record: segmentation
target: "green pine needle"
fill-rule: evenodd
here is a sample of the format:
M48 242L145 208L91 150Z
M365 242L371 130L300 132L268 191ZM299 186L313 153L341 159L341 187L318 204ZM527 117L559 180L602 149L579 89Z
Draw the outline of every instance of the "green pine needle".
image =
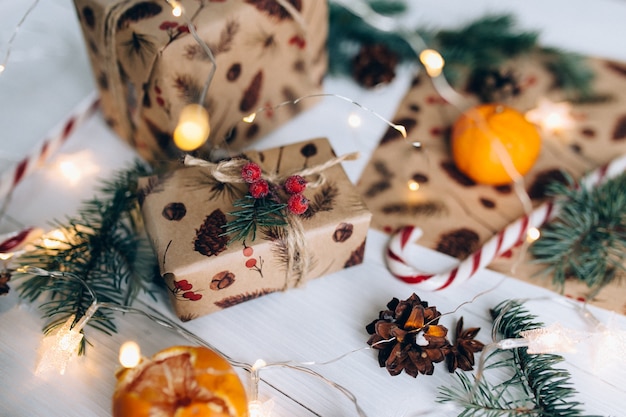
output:
M487 70L497 70L510 59L539 51L546 67L554 75L557 85L576 100L593 100L598 98L592 90L593 72L587 64L583 56L553 48L539 48L539 35L538 31L523 31L518 28L514 16L507 14L502 15L487 15L454 30L429 31L418 28L410 29L420 36L429 47L436 49L442 54L446 62L444 73L452 85L457 86L474 75ZM330 21L327 45L329 60L329 73L351 76L353 60L362 45L382 44L395 53L402 62L417 62L417 55L407 42L405 34L399 26L397 31L381 31L371 26L357 16L330 1ZM406 3L400 0L393 1L367 0L370 7L382 15L396 16L406 11Z
M56 249L40 246L20 258L21 266L37 267L50 272L61 272L75 275L90 287L97 297L97 301L129 306L141 290L146 290L156 271L156 260L148 242L142 232L138 203L135 193L138 177L149 175L149 171L138 161L133 166L116 174L113 180L104 183L101 189L102 198L93 198L82 205L76 217L68 219L64 222L56 222L55 227L64 231L70 241ZM31 301L41 301L40 309L47 322L43 330L45 334L55 330L74 314L79 320L94 301L81 282L75 279L22 274L15 277L22 279L17 289L21 297ZM109 335L117 331L112 314L100 309L87 324ZM84 352L86 342L84 338L79 353Z
M465 374L457 373L457 384L440 387L437 401L443 403L454 403L464 409L458 416L467 417L527 416L546 417L582 417L581 403L571 399L577 393L572 386L570 372L554 367L564 359L558 355L546 354L528 354L525 347L504 351L497 351L488 356L487 360L494 360L485 371L496 368L505 370L510 377L501 382L494 383L487 380L488 372L484 372L481 380L472 382ZM541 323L536 322L536 317L528 312L519 302L512 300L500 304L491 311L494 321L494 331L504 338L518 338L521 331L543 327Z
M256 232L259 227L263 228L267 228L287 225L285 209L287 205L279 202L269 196L256 199L248 194L243 197L233 202L233 206L240 209L228 213L235 218L224 225L225 235L231 235L231 241L241 241L246 240L249 236L251 241L256 240Z
M567 183L554 183L549 186L548 195L558 203L559 209L557 217L542 228L540 238L531 246L530 251L537 261L545 266L542 272L553 276L553 284L562 291L566 280L572 277L584 282L591 290L591 298L605 286L615 281L625 269L626 249L626 172L594 188L584 187L567 175Z

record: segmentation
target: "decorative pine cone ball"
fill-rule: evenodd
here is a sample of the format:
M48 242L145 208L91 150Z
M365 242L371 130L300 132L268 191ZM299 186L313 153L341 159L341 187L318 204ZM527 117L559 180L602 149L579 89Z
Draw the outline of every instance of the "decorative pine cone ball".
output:
M412 294L408 299L401 301L396 298L392 299L387 305L388 310L381 311L378 318L365 327L371 336L368 341L369 345L378 350L378 357L379 365L386 368L391 375L397 375L404 371L414 378L419 374L431 375L434 371L434 363L443 362L452 347L447 339L447 328L437 323L441 314L434 306L429 307L427 302L422 301L416 294Z
M381 84L386 84L392 81L395 77L395 69L399 61L398 57L395 53L385 46L381 44L375 44L371 45L363 45L352 61L352 74L354 79L361 85L367 88L371 88Z

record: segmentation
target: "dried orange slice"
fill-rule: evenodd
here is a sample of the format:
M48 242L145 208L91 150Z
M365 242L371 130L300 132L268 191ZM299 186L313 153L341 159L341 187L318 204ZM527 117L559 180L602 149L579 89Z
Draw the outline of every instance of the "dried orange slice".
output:
M237 374L228 361L212 350L204 347L175 346L159 352L150 359L146 359L136 367L123 370L117 374L117 384L113 399L113 417L243 417L248 415L246 392Z
M451 143L452 156L457 168L464 174L478 183L494 185L502 185L512 182L511 169L523 176L530 170L538 158L541 148L541 138L537 127L527 120L522 113L511 107L495 103L489 103L476 106L462 114L455 123L452 130Z

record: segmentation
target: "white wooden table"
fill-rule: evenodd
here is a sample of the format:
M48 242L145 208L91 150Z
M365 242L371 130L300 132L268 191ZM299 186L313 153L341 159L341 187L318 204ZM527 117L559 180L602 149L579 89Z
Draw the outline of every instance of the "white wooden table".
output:
M436 365L434 376L389 376L386 370L378 367L375 352L366 348L368 335L364 328L393 297L405 299L416 289L390 276L381 257L388 238L377 231L369 232L364 264L320 278L299 289L269 295L181 325L234 359L251 363L261 358L267 362L291 361L320 363L346 356L327 365L314 365L310 368L350 390L368 417L393 417L457 415L435 402L438 387L454 380L442 364ZM87 355L71 363L65 375L40 378L33 374L43 324L36 306L19 300L14 291L0 299L0 416L109 416L119 345L127 340L137 340L146 356L170 345L189 342L180 336L140 316L116 314L120 332L110 337L88 328L87 335L92 344ZM30 69L20 74L0 74L0 150L13 155L28 151L16 145L34 144L94 88L89 71L75 21L53 19L72 15L71 0L50 0L41 4L39 15L33 14L32 26L24 25L21 33L34 43L43 30L48 40L58 34L62 45L50 55L58 62L49 69L34 66L41 58L32 43L15 44L14 67ZM626 2L617 0L566 0L511 2L446 0L438 2L413 2L412 23L451 28L487 12L514 11L525 28L541 30L543 43L582 52L626 61L626 24ZM7 207L10 217L23 224L49 228L49 222L73 214L82 200L92 196L96 182L135 158L133 151L113 135L98 113L82 124L57 155L19 185ZM455 317L463 315L467 325L482 327L477 339L488 342L491 325L487 310L507 298L533 298L526 306L546 324L558 322L567 327L584 328L584 320L556 294L489 271L483 271L462 286L437 293L417 293L444 313L484 292L479 298L440 322L452 329ZM356 182L386 125L342 100L327 98L324 102L253 146L260 149L321 136L328 136L338 154L360 150L361 160L343 164L351 179ZM321 380L286 369L270 368L262 370L261 400L274 399L273 416L358 416L352 403ZM598 370L592 367L590 345L581 345L576 353L566 354L564 366L572 373L574 385L589 415L622 416L626 407L626 368L624 358ZM410 80L410 70L404 68L391 86L375 91L364 91L345 79L326 79L325 92L345 95L390 119ZM86 160L96 169L74 186L63 182L57 174L58 162L64 158ZM0 48L4 47L20 13L7 13L0 16ZM174 319L163 293L158 303L142 297L145 306ZM591 310L606 324L613 318L618 327L626 330L626 317L595 309ZM21 0L0 0L2 10L26 9ZM434 269L450 263L446 257L427 254ZM357 129L346 124L350 113L358 113L364 123ZM0 223L0 234L16 227L7 221ZM28 77L42 81L28 84ZM8 100L7 91L17 95Z

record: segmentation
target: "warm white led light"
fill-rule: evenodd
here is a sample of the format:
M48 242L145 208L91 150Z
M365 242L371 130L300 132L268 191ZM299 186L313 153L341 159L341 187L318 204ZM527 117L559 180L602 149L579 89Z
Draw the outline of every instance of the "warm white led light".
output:
M361 117L358 115L354 113L353 113L349 115L348 120L348 124L353 128L358 128L362 123Z
M126 368L134 368L140 363L141 359L141 353L139 345L133 341L127 341L122 344L119 351L119 361L122 366Z
M537 240L539 238L541 234L539 229L535 227L531 227L527 232L527 241L529 242L533 242Z
M425 49L420 53L419 58L426 70L429 76L434 77L439 76L441 73L445 63L443 58L439 52L435 50L431 49Z
M198 104L189 104L183 108L180 114L178 124L175 129L173 137L175 145L180 149L184 151L191 151L196 149L203 145L208 139L210 132L209 116L207 110L202 106Z
M409 190L414 191L415 191L419 190L420 186L420 185L417 181L413 180L409 180L411 181L408 181L408 186Z

